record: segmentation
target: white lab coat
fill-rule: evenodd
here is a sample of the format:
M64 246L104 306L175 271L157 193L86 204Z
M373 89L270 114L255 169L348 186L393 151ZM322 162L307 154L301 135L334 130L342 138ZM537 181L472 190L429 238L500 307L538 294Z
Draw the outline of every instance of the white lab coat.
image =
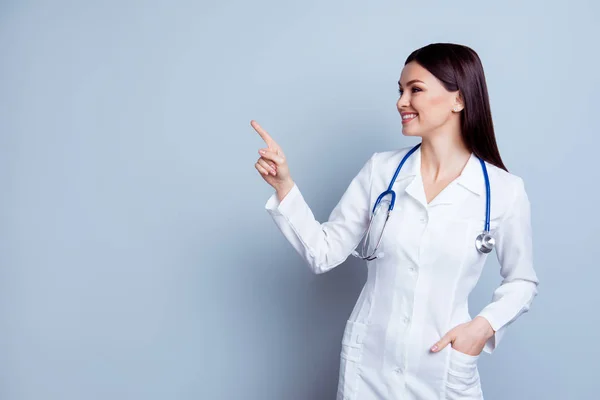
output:
M379 249L385 253L383 258L367 261L368 277L345 327L342 342L337 400L401 399L406 400L483 399L477 364L478 356L465 355L448 345L438 353L431 352L430 347L452 328L472 319L468 307L468 297L479 278L487 255L477 252L474 239L484 229L486 196L485 181L479 160L473 153L461 174L427 205L420 168L421 152L420 146L406 161L392 188L396 193L396 202ZM275 193L268 199L265 207L282 233L315 273L324 273L344 262L360 242L368 226L371 211L379 194L386 190L399 163L411 147L373 154L353 180L326 222L318 223L296 184L280 203ZM496 240L496 252L501 268L502 283L494 292L490 303L478 313L489 321L496 334L486 342L484 351L491 354L502 338L508 325L528 309L537 292L538 279L533 267L530 205L522 179L486 162L491 188L491 232Z

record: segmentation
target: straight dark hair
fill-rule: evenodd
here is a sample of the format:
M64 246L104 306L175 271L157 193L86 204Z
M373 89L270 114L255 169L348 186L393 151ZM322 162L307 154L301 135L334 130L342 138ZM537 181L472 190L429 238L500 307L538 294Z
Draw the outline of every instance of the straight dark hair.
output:
M448 91L460 91L464 106L460 116L462 137L469 150L482 159L508 172L501 158L496 142L486 82L482 64L480 59L476 52L467 46L449 43L433 43L413 51L405 61L405 65L414 61L434 75Z

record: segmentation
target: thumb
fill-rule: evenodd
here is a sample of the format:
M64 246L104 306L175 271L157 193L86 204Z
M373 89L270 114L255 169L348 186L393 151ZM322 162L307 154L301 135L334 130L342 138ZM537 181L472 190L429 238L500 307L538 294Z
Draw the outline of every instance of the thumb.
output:
M437 342L431 347L431 351L434 352L438 352L442 350L445 347L452 342L453 338L452 332L453 331L449 332L445 335Z

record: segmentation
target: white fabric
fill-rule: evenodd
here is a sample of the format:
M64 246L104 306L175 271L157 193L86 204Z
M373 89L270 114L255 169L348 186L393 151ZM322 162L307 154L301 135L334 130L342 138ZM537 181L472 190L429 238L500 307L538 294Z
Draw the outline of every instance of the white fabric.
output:
M427 205L420 170L422 148L418 148L406 161L392 188L396 193L396 203L389 220L380 247L385 254L383 258L367 262L368 277L347 323L342 342L337 400L403 399L407 400L483 399L477 364L478 356L467 355L448 346L436 354L429 348L452 328L472 319L468 307L468 296L478 280L487 257L475 249L475 238L484 228L486 195L484 178L479 160L473 153L461 174ZM354 178L326 222L318 223L296 184L280 203L275 192L268 200L265 207L282 233L315 273L324 273L344 262L358 245L367 229L372 208L379 194L386 189L400 161L411 148L375 153ZM528 309L537 292L538 279L533 267L530 204L522 179L486 162L491 188L491 232L496 240L496 252L501 268L502 283L494 292L490 303L478 314L488 320L496 333L485 345L484 351L491 354L498 345L509 324Z

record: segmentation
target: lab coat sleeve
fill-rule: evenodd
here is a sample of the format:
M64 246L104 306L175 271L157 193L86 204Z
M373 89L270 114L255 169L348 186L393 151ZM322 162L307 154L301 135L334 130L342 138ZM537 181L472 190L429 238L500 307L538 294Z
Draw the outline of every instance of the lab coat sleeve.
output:
M517 177L515 188L514 200L499 225L495 236L496 240L496 254L501 267L500 272L503 279L500 285L493 293L492 300L478 315L487 319L496 333L486 342L483 351L491 354L497 346L509 325L522 314L528 311L533 300L537 293L538 279L533 267L531 219L530 203L521 177Z
M322 223L317 221L296 184L284 198L279 202L276 192L269 198L265 207L279 229L294 248L307 263L314 274L322 274L344 262L360 242L368 227L370 216L370 188L374 159L377 153L374 153L352 180L326 222Z

